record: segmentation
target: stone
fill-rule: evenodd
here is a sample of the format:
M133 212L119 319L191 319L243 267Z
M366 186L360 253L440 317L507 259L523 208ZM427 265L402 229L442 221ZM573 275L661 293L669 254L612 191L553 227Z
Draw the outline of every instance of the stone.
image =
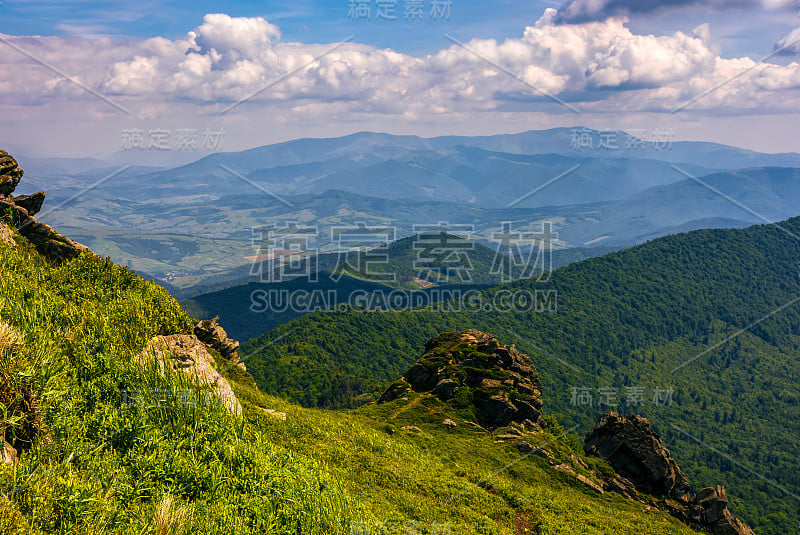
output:
M194 328L194 334L203 342L210 347L218 352L225 359L238 364L239 358L237 352L239 346L239 342L228 337L225 331L218 323L219 315L212 319L200 321Z
M18 162L4 150L0 150L0 195L10 195L15 189L23 175L23 170L18 168Z
M595 427L586 435L584 449L587 454L595 455L606 459L618 474L633 482L637 489L648 494L663 495L681 499L691 490L688 481L667 449L662 445L659 435L652 430L648 421L644 418L637 415L631 415L626 418L614 413L609 413L600 416Z
M464 424L474 428L482 432L486 432L486 429L481 426L475 422L469 421L465 421Z
M2 440L2 450L0 453L4 465L10 465L16 463L18 459L17 454L17 450L10 444Z
M659 435L652 430L647 419L633 414L625 418L616 413L608 413L600 416L595 427L586 435L584 449L587 453L599 456L607 460L618 474L603 483L604 490L616 492L632 500L644 501L638 496L640 492L663 498L658 505L685 524L698 525L718 535L754 535L753 531L729 512L725 489L720 486L705 488L696 494L668 450L662 445Z
M449 419L445 419L442 423L446 426L452 428L457 426L456 422L451 419L447 418Z
M754 532L745 524L734 517L728 509L728 501L725 489L721 486L705 488L698 492L697 497L697 503L702 509L704 516L705 524L709 526L712 532L719 535L754 535Z
M404 373L402 378L391 385L383 394L379 402L391 401L408 391L432 394L447 403L458 392L459 403L471 400L479 427L491 429L509 426L514 423L524 428L540 429L540 419L542 404L542 392L538 374L529 357L517 351L514 346L501 345L493 335L470 329L462 332L447 332L431 339L425 344L425 353ZM465 395L461 393L462 388L469 392Z
M411 387L405 379L406 378L401 377L390 386L379 399L377 403L382 403L392 401L411 391ZM402 398L406 400L409 398Z
M38 222L26 223L19 227L19 232L34 245L39 253L57 263L67 262L76 258L85 252L91 252L87 247L72 240L58 233L48 225Z
M610 492L614 492L621 495L627 499L644 503L644 502L639 495L634 484L627 479L617 474L612 477L604 480L603 485L604 490Z
M23 208L27 211L29 216L33 216L41 210L45 199L45 192L38 192L31 195L22 195L13 197L13 203L18 206Z
M434 395L435 395L444 401L451 399L459 388L459 383L452 379L443 379L435 385L433 391Z
M145 365L151 360L155 360L163 371L168 366L174 371L186 374L196 384L208 386L211 390L215 392L229 412L235 415L241 415L242 408L227 380L219 374L215 368L215 358L206 350L206 345L194 335L175 334L166 336L157 336L150 341L139 357L139 361Z
M592 480L581 474L575 472L574 468L566 464L560 464L553 467L556 469L573 477L575 480L594 491L600 494L604 493L603 489L600 484Z
M8 219L8 223L18 230L20 234L33 244L39 253L57 263L69 261L77 257L84 252L90 252L88 248L60 234L49 226L43 223L36 222L32 216L40 211L45 199L45 192L39 192L32 195L11 196L23 175L23 170L18 168L16 160L4 150L0 150L0 213Z
M408 425L410 426L405 426L401 427L401 429L407 431L417 433L421 433L422 431L421 429L415 426L412 426Z

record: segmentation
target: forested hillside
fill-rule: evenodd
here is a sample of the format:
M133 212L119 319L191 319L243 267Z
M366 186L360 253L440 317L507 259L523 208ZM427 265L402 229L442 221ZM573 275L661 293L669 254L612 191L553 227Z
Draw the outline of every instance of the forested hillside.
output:
M690 478L705 484L722 481L732 494L745 500L731 506L760 533L784 533L797 527L800 483L795 461L800 453L800 398L796 386L800 381L800 282L798 272L800 218L781 223L738 230L705 230L662 238L641 246L558 269L547 284L524 280L483 293L487 302L499 291L545 289L558 291L558 313L472 312L378 312L316 313L292 322L250 342L244 350L249 368L263 390L313 406L345 406L362 402L361 394L379 391L416 359L418 347L437 332L473 328L506 336L530 354L541 373L547 408L588 429L597 414L614 406L621 412L639 412L651 418L669 446L682 458Z

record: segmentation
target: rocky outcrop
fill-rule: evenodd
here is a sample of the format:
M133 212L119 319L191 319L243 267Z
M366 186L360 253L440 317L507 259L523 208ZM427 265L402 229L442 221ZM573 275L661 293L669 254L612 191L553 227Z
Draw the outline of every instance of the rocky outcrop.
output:
M33 216L41 210L45 199L45 192L38 192L31 195L22 195L13 197L13 202L16 206L24 208L28 213L29 216Z
M0 150L0 195L10 195L15 189L23 174L23 170L18 168L18 162L4 150Z
M478 422L481 426L494 429L515 423L528 428L541 427L540 418L542 406L542 391L537 372L530 358L516 350L514 346L501 345L493 335L474 330L443 333L427 342L424 355L397 381L386 390L379 402L391 401L409 392L430 392L445 403L457 396L460 402L471 401Z
M196 384L209 386L219 397L225 406L232 414L239 415L243 412L240 404L228 382L215 368L215 358L206 350L206 345L194 335L176 334L167 336L158 336L152 339L139 357L140 362L146 364L151 360L155 360L163 371L167 367L177 372L186 374Z
M598 456L607 460L619 475L633 482L637 489L648 494L672 496L677 499L682 499L691 491L688 480L682 472L668 450L662 445L659 435L652 430L647 419L633 414L627 418L614 413L603 414L598 420L597 425L585 437L584 449L586 453Z
M194 334L203 342L210 347L215 350L225 359L245 369L244 364L239 361L239 357L237 351L239 347L239 342L228 337L224 329L218 324L219 316L215 316L212 320L204 320L199 322L194 328Z
M22 235L32 243L42 255L58 263L65 262L73 259L85 252L90 252L88 248L60 234L44 223L36 222L33 216L40 211L45 199L45 192L39 192L32 195L21 195L15 197L11 196L23 175L23 170L18 168L16 160L8 155L6 151L0 150L0 215ZM0 229L0 240L4 233Z
M753 531L730 513L725 489L721 486L704 488L698 494L692 490L688 480L661 441L660 436L652 430L648 420L638 415L622 416L616 413L608 413L599 417L596 425L585 437L584 449L587 453L601 457L608 461L618 474L602 483L604 490L616 492L631 500L644 501L638 492L660 499L654 505L669 512L686 523L699 526L719 535L753 535Z

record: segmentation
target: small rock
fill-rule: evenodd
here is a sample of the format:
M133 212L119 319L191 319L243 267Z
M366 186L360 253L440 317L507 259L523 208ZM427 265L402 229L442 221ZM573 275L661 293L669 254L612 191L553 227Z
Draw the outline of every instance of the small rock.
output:
M18 459L16 449L2 439L2 450L0 453L2 456L3 464L8 465L16 463Z
M464 424L473 427L482 432L486 432L486 429L481 426L475 422L469 421L465 421Z
M270 415L282 420L282 421L286 421L287 417L287 414L283 412L279 412L274 410L275 409L264 409L265 412Z
M456 422L450 419L445 419L442 423L444 425L452 428L457 426Z
M417 433L421 433L422 431L421 429L415 426L404 426L400 429L407 431Z

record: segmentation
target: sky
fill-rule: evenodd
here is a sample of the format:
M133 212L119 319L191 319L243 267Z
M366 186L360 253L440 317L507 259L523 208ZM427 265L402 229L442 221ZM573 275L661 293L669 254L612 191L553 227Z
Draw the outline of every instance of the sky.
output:
M0 6L0 113L4 119L0 147L28 156L103 157L143 146L191 153L215 150L235 151L300 137L331 137L365 130L425 136L450 134L481 135L570 126L628 130L646 138L669 134L673 139L714 141L766 152L800 152L796 126L800 115L800 9L796 0L567 0L563 1L379 0L226 2L143 0L137 3L60 0L44 3L27 0L4 0ZM155 151L138 151L141 165L158 165Z

